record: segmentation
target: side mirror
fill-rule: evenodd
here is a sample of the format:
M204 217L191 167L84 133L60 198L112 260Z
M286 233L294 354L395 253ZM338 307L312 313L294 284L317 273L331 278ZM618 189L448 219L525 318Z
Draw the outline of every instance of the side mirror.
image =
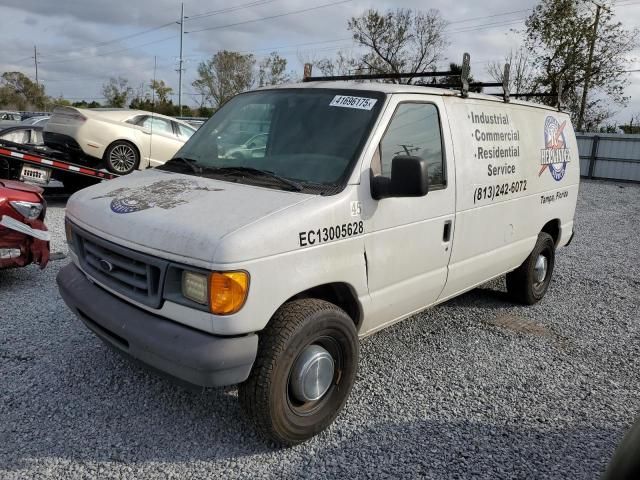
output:
M372 176L371 181L371 187L372 197L377 200L392 197L421 197L427 195L428 191L428 170L426 160L420 157L412 156L397 156L392 159L391 178L379 176Z

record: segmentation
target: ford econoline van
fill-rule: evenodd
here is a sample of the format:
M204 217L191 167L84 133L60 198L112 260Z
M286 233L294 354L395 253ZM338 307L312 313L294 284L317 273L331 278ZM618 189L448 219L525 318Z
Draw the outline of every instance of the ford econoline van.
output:
M282 444L300 443L328 427L348 399L358 368L359 339L505 274L507 289L513 300L529 305L541 300L550 286L557 250L571 241L579 181L579 155L569 115L544 105L426 86L356 82L320 81L262 89L237 95L215 113L165 165L80 190L67 201L66 230L72 261L57 277L61 296L87 327L107 344L152 367L192 385L204 387L239 384L239 401L264 434Z

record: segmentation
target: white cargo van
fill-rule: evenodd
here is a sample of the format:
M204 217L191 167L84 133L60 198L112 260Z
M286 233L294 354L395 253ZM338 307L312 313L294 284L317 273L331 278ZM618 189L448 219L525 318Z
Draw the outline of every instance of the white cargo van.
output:
M550 284L556 250L571 241L579 180L578 149L569 116L553 108L486 95L412 85L320 81L258 90L235 96L198 130L173 159L162 166L87 188L71 196L67 206L66 229L73 262L61 270L57 279L62 297L88 328L108 344L153 367L198 387L238 384L241 405L266 435L283 444L296 444L327 428L344 405L356 376L361 338L506 273L507 291L518 301L529 305L541 300ZM261 138L262 145L251 145L251 138Z

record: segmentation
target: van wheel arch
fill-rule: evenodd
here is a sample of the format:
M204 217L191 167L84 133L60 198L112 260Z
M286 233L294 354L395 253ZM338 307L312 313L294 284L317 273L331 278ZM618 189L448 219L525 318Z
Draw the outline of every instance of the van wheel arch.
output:
M286 300L285 304L294 300L303 299L314 299L323 300L333 304L345 311L349 317L353 320L357 330L359 331L363 318L362 309L354 289L351 285L341 282L325 284L310 288L297 294Z
M553 219L548 222L542 227L541 231L550 235L553 240L556 249L560 240L561 223L559 219Z

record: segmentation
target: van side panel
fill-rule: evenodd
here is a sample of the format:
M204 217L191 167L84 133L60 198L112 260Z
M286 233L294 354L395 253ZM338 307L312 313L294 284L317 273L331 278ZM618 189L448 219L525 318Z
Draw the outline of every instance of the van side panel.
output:
M448 280L440 300L446 299L518 267L530 253L543 226L551 220L560 220L561 229L558 246L564 245L571 235L578 192L579 174L579 155L574 132L568 115L548 109L495 101L464 99L450 97L444 99L451 127L456 161L456 229L453 243Z

